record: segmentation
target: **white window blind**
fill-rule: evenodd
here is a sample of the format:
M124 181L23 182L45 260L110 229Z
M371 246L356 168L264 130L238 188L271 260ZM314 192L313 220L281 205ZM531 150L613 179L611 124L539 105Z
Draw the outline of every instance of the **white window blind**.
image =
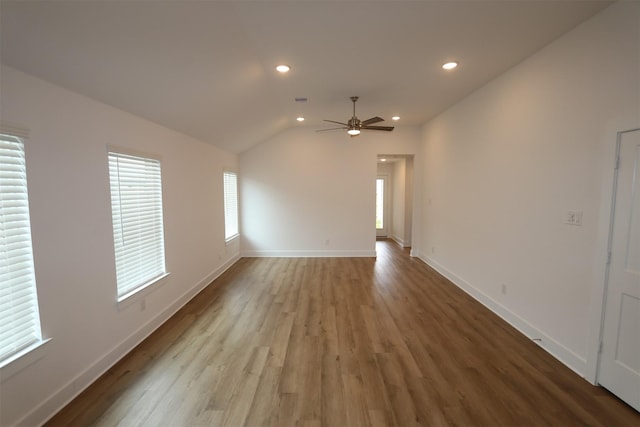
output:
M38 308L34 268L30 224L24 148L23 142L18 137L0 134L0 362L7 359L34 344L42 341Z
M122 299L166 274L165 265L161 177L160 160L152 159L114 152L109 152L109 168L117 281L118 298Z
M238 212L237 189L237 174L230 171L224 171L224 201L225 223L225 240L228 241L239 234L238 225Z

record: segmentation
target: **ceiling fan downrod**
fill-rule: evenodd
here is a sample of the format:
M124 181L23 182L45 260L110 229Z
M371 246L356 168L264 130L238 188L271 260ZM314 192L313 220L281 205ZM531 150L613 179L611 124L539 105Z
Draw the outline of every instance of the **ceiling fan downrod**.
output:
M360 98L357 96L351 96L350 99L352 100L353 104L353 117L355 117L355 105L356 101Z
M356 116L355 109L355 105L356 101L360 98L357 96L351 96L350 99L352 100L353 106L353 113L352 117L348 122L348 132L351 137L353 137L359 135L360 133L361 126L360 125L360 121Z

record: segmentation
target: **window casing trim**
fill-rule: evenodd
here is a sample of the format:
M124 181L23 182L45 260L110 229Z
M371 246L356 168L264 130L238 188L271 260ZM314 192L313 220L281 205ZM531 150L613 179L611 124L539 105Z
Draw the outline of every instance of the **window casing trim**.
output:
M139 302L141 302L149 295L162 287L169 282L170 273L167 272L149 281L142 286L133 290L126 294L118 297L116 294L116 302L117 310L121 311Z
M0 362L0 385L24 369L42 359L46 354L48 345L52 340L51 338L47 338L35 343L6 359Z
M159 161L162 165L163 156L159 154L147 152L126 147L112 144L107 144L106 147L107 154L112 153L124 155L129 156L139 157Z

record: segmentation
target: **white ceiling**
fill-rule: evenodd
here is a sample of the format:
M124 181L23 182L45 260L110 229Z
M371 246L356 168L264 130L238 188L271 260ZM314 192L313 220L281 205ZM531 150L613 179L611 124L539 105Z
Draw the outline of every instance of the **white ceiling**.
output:
M387 119L379 125L412 125L421 124L607 6L612 2L591 0L413 1L177 1L1 1L0 6L1 59L2 63L233 152L242 151L291 126L306 126L311 131L330 126L321 119L345 121L351 117L351 95L360 95L356 113L361 120L377 115ZM459 69L447 73L439 67L451 58L460 62ZM273 68L281 62L293 66L289 75L278 75ZM295 103L294 97L309 97L307 104ZM294 118L302 113L308 119L301 125ZM399 123L390 122L391 115L401 115Z

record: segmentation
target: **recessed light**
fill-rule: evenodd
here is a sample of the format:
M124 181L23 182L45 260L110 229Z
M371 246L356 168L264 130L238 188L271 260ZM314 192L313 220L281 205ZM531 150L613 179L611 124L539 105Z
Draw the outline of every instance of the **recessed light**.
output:
M299 122L303 122L305 119L304 117L300 116L295 119Z
M458 65L458 63L456 62L448 62L444 64L443 63L442 68L446 70L450 70L455 69Z
M287 73L289 70L290 72L291 67L287 65L283 64L276 66L276 70L281 73Z
M380 160L381 162L385 162L388 160L385 158L381 158Z
M392 120L397 121L400 119L400 116L394 116L393 115Z

